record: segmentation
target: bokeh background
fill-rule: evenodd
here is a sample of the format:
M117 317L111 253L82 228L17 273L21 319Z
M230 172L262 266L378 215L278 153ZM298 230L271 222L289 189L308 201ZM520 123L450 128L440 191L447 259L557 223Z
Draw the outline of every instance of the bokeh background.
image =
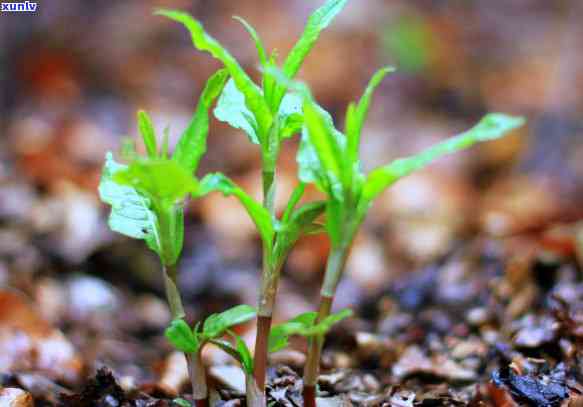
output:
M378 88L363 135L362 159L366 170L415 152L467 128L487 111L526 115L529 124L509 137L445 159L398 184L378 200L355 244L337 300L337 307L356 306L366 316L389 313L396 302L412 316L435 296L476 307L475 286L464 280L472 265L452 267L436 286L425 271L478 246L510 253L522 260L545 254L577 256L576 238L583 200L583 6L580 1L514 0L510 2L485 0L353 0L324 33L300 72L321 104L330 110L341 128L346 105L360 96L370 76L380 67L391 63L399 69ZM159 6L187 9L239 59L248 72L257 77L257 56L251 39L232 15L242 16L257 29L268 49L277 49L284 57L300 34L308 14L321 2L303 0L113 1L40 0L37 14L0 14L0 284L23 290L38 307L41 317L63 331L71 343L91 360L99 360L138 380L156 376L154 365L169 351L160 332L168 321L156 259L142 244L111 233L106 226L107 208L98 201L97 186L105 152L118 150L123 136L137 136L135 112L143 108L151 114L160 135L167 125L174 142L188 122L204 82L221 65L211 57L194 49L184 28L151 13ZM254 228L237 202L217 194L188 205L186 245L180 267L183 292L192 319L240 302L255 303L261 250ZM312 309L316 299L328 248L325 236L304 238L290 256L281 286L278 320ZM259 150L242 133L214 120L211 125L209 148L198 174L222 170L258 197L261 191ZM283 203L295 184L297 139L285 143L280 159L279 199ZM413 274L425 291L402 291ZM143 350L137 337L156 345Z

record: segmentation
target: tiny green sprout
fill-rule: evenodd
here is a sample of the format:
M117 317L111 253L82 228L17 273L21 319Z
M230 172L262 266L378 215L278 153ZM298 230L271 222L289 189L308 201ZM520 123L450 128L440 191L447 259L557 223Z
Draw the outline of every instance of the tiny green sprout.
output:
M265 393L259 389L253 375L254 373L254 360L250 350L242 338L231 330L228 330L227 333L231 340L217 339L210 341L213 343L240 363L245 376L246 392L246 405L250 407L261 407L266 405Z
M182 319L174 319L166 330L165 335L169 342L177 349L185 353L190 361L189 365L193 391L193 396L198 405L202 405L208 398L208 391L204 366L201 357L201 353L204 346L209 343L215 344L240 361L247 375L252 375L253 361L250 352L242 339L230 330L235 326L247 322L256 317L256 311L253 307L244 304L236 306L221 313L213 314L206 318L203 324L197 323L193 329ZM227 334L235 339L236 343L235 348L228 342L220 339Z
M302 336L308 338L313 338L322 337L328 333L335 324L353 315L352 309L345 309L336 313L328 315L317 323L318 315L316 312L307 312L299 315L285 322L272 327L269 338L269 352L271 353L279 351L285 348L289 345L289 337L295 335Z
M498 113L488 114L472 128L461 134L446 140L414 156L398 159L387 165L375 169L368 175L362 173L359 156L359 150L362 128L368 112L374 91L387 74L395 70L391 67L384 67L373 76L359 102L349 104L346 114L344 134L336 129L330 114L317 104L306 85L290 81L282 72L273 72L274 77L300 93L304 99L303 105L304 125L297 159L299 166L299 177L302 182L313 183L327 196L326 211L326 229L331 241L331 250L321 291L321 301L317 321L324 321L327 317L353 240L375 198L386 189L402 178L426 166L440 157L466 149L477 143L501 138L525 123L525 119ZM306 406L313 406L320 356L323 339L312 339L304 373L304 402Z
M302 111L302 98L296 92L289 92L286 82L277 81L271 72L278 67L277 52L268 53L255 29L241 17L234 18L244 26L255 44L262 73L261 86L254 83L235 58L215 39L207 33L201 23L185 12L161 9L155 13L180 23L189 31L195 49L209 53L224 65L231 77L221 94L214 112L216 118L244 132L251 142L260 146L262 163L263 203L257 204L229 180L214 178L206 182L215 182L217 188L227 195L234 195L241 201L258 228L263 241L263 260L262 283L258 301L258 325L255 349L255 377L260 391L264 392L267 357L267 342L277 290L280 270L292 245L305 230L316 231L320 229L312 225L314 215L319 215L325 206L320 203L294 212L295 206L303 194L304 184L298 185L286 210L288 217L279 221L275 218L276 168L281 145L284 140L300 132L304 123ZM304 31L279 68L288 80L294 78L322 32L345 6L348 0L328 0L309 17Z
M176 398L171 401L174 403L174 404L180 407L192 407L190 403L186 400L182 398Z
M184 202L189 196L200 197L200 184L194 175L200 160L206 149L206 143L209 127L209 112L215 100L221 92L228 78L228 71L219 69L207 82L193 116L188 126L181 136L171 158L169 154L169 133L165 131L161 144L158 143L152 121L145 111L138 111L138 126L146 151L146 156L138 156L132 142L123 143L122 154L130 163L122 164L115 161L111 152L107 152L99 187L100 199L112 207L108 222L112 230L133 238L144 240L149 248L158 254L162 264L167 299L173 319L179 319L185 316L183 305L177 284L177 265L182 249L184 237ZM208 404L205 398L204 405Z

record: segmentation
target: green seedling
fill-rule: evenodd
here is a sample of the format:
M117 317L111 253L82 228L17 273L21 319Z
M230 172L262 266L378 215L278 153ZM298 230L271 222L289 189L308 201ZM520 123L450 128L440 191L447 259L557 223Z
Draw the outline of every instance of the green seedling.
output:
M289 338L294 335L302 336L307 338L311 338L325 335L329 332L333 325L354 314L350 309L346 309L330 315L318 322L316 312L309 312L303 313L285 322L272 327L269 338L269 353L276 352L285 348L289 345Z
M180 407L191 407L191 403L186 400L182 398L174 398L172 402L176 405Z
M102 200L112 206L108 225L115 231L144 241L160 257L167 296L173 319L165 334L172 344L186 355L197 407L208 407L208 392L200 354L204 345L210 343L218 346L239 361L246 376L248 405L258 407L265 406L265 378L268 353L284 348L293 334L308 337L310 344L304 375L304 402L306 407L315 407L315 389L324 337L333 324L352 314L347 310L334 314L330 313L335 294L354 238L375 198L398 180L441 157L467 148L479 142L497 139L523 124L525 119L497 113L487 115L473 128L434 146L417 155L398 159L367 174L362 173L359 157L359 146L363 127L375 89L392 68L383 68L373 76L360 100L347 106L344 134L337 130L329 113L317 104L306 86L293 80L320 34L344 7L348 0L329 0L310 16L303 34L279 67L275 51L268 55L255 29L242 19L237 17L255 42L261 67L261 86L255 84L231 54L204 30L203 25L182 11L161 10L156 13L183 24L190 32L195 48L208 52L225 65L206 84L192 119L170 156L167 130L159 144L150 117L144 112L138 112L138 126L146 151L146 156L138 156L132 143L126 144L122 151L127 164L116 163L111 152L107 154L99 190ZM177 267L184 240L184 203L189 197L200 198L213 191L219 191L240 201L257 227L263 245L263 271L257 311L244 305L211 316L192 330L184 320L185 314L177 283ZM331 250L327 263L318 312L307 313L270 328L280 272L294 244L302 235L325 231L331 240ZM262 160L263 201L259 203L222 173L209 174L200 180L194 176L205 150L209 124L209 112L216 99L215 117L245 132L252 143L259 144ZM298 156L300 181L282 214L277 214L275 208L276 165L282 142L298 133L302 133ZM256 316L258 324L254 359L243 340L230 329ZM325 194L326 200L299 205L308 183L313 183ZM326 213L325 225L318 224L318 218ZM176 399L177 404L188 405L183 399Z
M184 309L177 284L177 265L182 249L184 237L184 202L189 196L200 197L201 187L194 175L200 160L206 149L206 142L209 126L209 111L214 101L220 94L228 78L228 71L219 69L208 81L202 93L193 117L187 128L181 136L171 158L168 152L168 131L159 146L152 122L146 112L138 112L138 128L141 135L147 152L147 156L140 156L136 153L132 143L126 144L122 154L130 163L122 164L115 161L111 152L107 153L99 188L100 198L112 207L108 223L112 230L130 237L144 240L149 248L157 253L161 261L167 299L173 319L179 319L185 316ZM190 363L196 365L196 361L190 360L187 354ZM206 406L206 398L200 404ZM193 366L191 370L196 371L197 366Z
M273 326L270 333L268 343L268 352L271 353L281 350L288 346L289 337L293 335L300 335L308 338L326 334L334 324L352 315L352 310L344 310L338 313L330 315L324 320L319 323L315 322L317 315L314 311L302 314L284 323ZM221 335L215 335L209 338L210 342L217 346L230 355L239 362L245 375L247 399L247 406L261 406L265 405L265 396L258 388L253 376L254 368L254 362L251 352L241 337L228 328L221 331ZM231 341L219 337L225 332ZM202 333L204 336L204 328Z
M189 369L193 390L193 396L195 401L208 399L208 391L204 366L200 356L204 346L209 343L215 343L225 350L230 354L235 354L246 370L245 366L251 366L250 370L252 371L252 357L243 340L230 330L235 326L247 322L256 317L256 310L248 305L239 305L220 313L210 315L203 324L197 323L193 329L182 319L174 319L165 332L165 336L174 347L188 355L190 360ZM229 343L220 339L227 334L235 338L237 347L232 347Z
M270 70L277 67L277 52L268 54L255 29L242 18L236 17L248 32L256 46L262 73L261 86L256 85L233 56L216 40L206 33L201 23L182 11L170 10L159 10L157 14L167 17L184 25L190 33L195 48L209 53L224 65L231 77L224 89L214 113L217 118L245 132L251 141L260 146L262 162L263 203L258 204L253 201L230 181L221 176L211 178L207 181L221 188L225 194L239 198L257 225L263 241L263 261L262 282L258 303L258 325L255 349L255 378L260 391L264 391L268 349L267 345L280 270L293 240L290 236L303 232L304 227L311 228L310 222L305 225L303 219L323 210L323 205L319 204L295 211L295 207L304 192L304 185L300 184L293 194L283 219L279 221L275 219L276 165L281 143L286 139L301 131L304 122L302 114L302 99L292 92L288 92L287 84L277 81ZM303 33L282 64L281 69L288 79L294 78L321 33L344 7L348 0L329 0L310 16Z
M342 276L348 254L355 236L374 200L386 189L402 178L426 166L440 157L466 149L479 142L494 140L502 137L525 123L525 119L498 113L491 113L482 118L477 125L465 132L436 145L416 155L398 159L387 165L375 169L367 175L362 172L359 157L359 148L362 130L375 89L386 75L395 69L387 67L378 71L372 78L358 103L352 103L348 106L345 122L345 135L336 129L331 116L315 102L309 90L304 84L293 82L282 72L272 71L277 80L286 83L303 95L304 124L301 143L297 157L300 181L313 183L327 196L326 207L326 230L331 242L331 250L328 260L323 284L317 322L327 320L339 280ZM315 406L315 389L323 340L321 335L311 339L304 375L304 406Z

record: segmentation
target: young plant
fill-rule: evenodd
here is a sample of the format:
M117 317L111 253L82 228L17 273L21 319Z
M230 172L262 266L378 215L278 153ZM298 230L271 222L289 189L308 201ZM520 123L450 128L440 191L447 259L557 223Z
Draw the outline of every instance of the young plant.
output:
M193 390L193 396L199 407L203 405L202 400L208 400L208 391L204 366L201 357L201 353L204 346L209 343L214 343L227 350L229 354L233 354L241 361L243 366L252 366L252 359L246 345L240 337L230 330L235 326L246 322L257 316L254 308L248 305L239 305L218 314L212 314L205 320L203 326L198 322L192 330L183 319L174 319L165 332L165 336L175 348L190 356L194 363L190 364L189 369ZM236 346L234 349L230 344L220 339L226 334L236 339Z
M342 275L352 242L375 198L400 179L424 167L440 157L468 148L479 142L497 139L506 135L512 130L523 125L525 119L498 113L491 113L482 118L474 127L459 135L450 138L416 155L398 159L387 165L375 169L367 175L362 172L359 159L359 148L363 124L367 115L374 90L393 68L387 67L378 71L372 78L359 102L350 104L347 109L344 134L337 130L330 115L316 103L305 85L292 82L281 72L273 72L277 79L295 88L304 96L303 111L305 123L298 155L300 181L313 183L327 195L326 212L326 229L331 241L331 250L327 263L316 322L324 321L329 315L338 283ZM311 340L304 373L304 405L308 407L315 406L315 393L321 352L324 336L318 335Z
M283 349L289 345L289 337L295 335L311 338L326 335L333 325L353 315L353 311L348 308L337 313L331 314L319 321L317 321L318 314L315 312L309 312L303 313L285 322L272 327L269 338L269 353L276 352Z
M293 241L303 232L303 228L312 228L305 219L321 212L324 205L319 204L294 210L304 191L304 185L300 184L293 193L286 211L280 222L275 219L276 165L282 141L299 132L303 126L302 101L298 94L288 93L287 84L276 81L270 70L277 67L277 53L268 55L255 29L243 19L237 17L255 42L262 70L261 86L256 85L231 54L217 41L205 32L203 25L184 12L172 10L159 10L157 14L165 16L184 25L190 32L194 46L199 50L208 52L223 63L231 77L220 98L214 114L218 119L244 131L252 142L260 146L262 161L263 202L259 205L223 176L217 176L207 180L228 195L232 194L239 198L257 225L263 241L263 262L262 281L258 304L257 331L254 374L259 389L264 392L268 347L268 338L280 271ZM348 0L329 0L309 17L305 30L285 60L281 68L288 78L294 78L307 55L313 47L320 34L343 8Z
M220 190L225 196L235 196L244 207L257 228L263 244L263 267L271 272L267 275L263 275L259 308L265 312L267 301L269 301L269 315L259 316L258 331L268 336L259 335L256 339L260 341L259 347L256 343L253 367L253 377L256 382L255 386L247 386L248 390L254 390L254 394L248 393L248 405L259 406L264 406L264 388L265 372L268 354L268 337L271 324L271 314L280 271L290 251L299 238L305 234L316 233L322 231L322 226L315 222L325 210L325 202L321 201L312 202L297 206L305 190L305 184L301 183L296 187L291 196L283 215L278 219L273 215L260 203L255 200L228 178L221 173L206 175L200 182L200 191L201 195ZM263 381L263 388L257 378L258 370ZM257 349L262 349L258 354Z
M271 353L281 350L288 346L289 337L293 335L298 335L310 338L319 335L325 335L331 328L336 323L352 315L352 310L344 310L329 316L319 323L315 322L317 315L314 311L302 314L284 323L273 326L270 332L268 343L268 352ZM245 375L246 386L247 406L266 406L265 394L259 390L253 377L254 363L251 353L247 346L240 336L228 329L226 332L232 341L228 341L217 337L211 339L210 342L216 345L235 359L240 363Z
M166 294L173 320L185 317L183 305L177 284L177 263L182 249L184 234L184 201L190 196L200 196L200 184L193 175L206 148L206 141L209 125L209 111L214 101L220 94L228 77L227 70L219 70L208 81L203 91L191 122L180 138L171 159L168 152L168 131L159 146L151 120L143 110L138 113L138 127L148 154L142 157L136 154L132 144L126 147L125 156L129 161L128 165L115 162L112 152L107 153L99 188L100 198L112 207L108 222L111 229L127 236L145 241L148 247L158 254L161 261ZM200 368L196 359L192 359L187 355L192 372L197 372ZM193 376L193 391L198 378Z

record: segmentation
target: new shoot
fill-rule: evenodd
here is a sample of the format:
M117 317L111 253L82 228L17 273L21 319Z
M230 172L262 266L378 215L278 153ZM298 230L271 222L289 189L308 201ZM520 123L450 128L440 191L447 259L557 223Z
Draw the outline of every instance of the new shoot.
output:
M208 400L208 390L206 380L206 374L201 355L204 346L209 343L215 343L242 362L242 366L252 365L252 359L243 340L230 329L235 326L246 322L256 317L256 311L252 306L242 304L220 313L210 315L203 324L197 323L192 330L183 319L174 319L165 332L165 336L175 348L187 354L193 362L189 367L189 374L191 378L194 399L198 407L204 405L201 400ZM236 347L231 346L230 343L220 339L227 334L236 340ZM250 390L246 391L249 395Z
M300 132L303 125L302 100L296 94L288 92L287 84L277 82L269 70L278 66L276 52L268 54L255 29L240 17L235 17L249 33L256 46L262 73L261 86L256 85L233 56L216 40L205 31L203 25L185 12L173 10L159 10L157 14L167 17L184 25L190 33L195 48L208 53L220 60L231 76L220 98L214 113L217 118L246 133L251 142L260 145L262 161L263 202L259 205L251 204L248 198L241 199L242 193L230 182L219 180L221 185L228 185L226 189L238 197L249 211L252 205L254 214L249 213L258 226L263 242L263 261L262 280L258 303L257 332L255 347L255 361L254 374L259 390L264 392L268 349L268 338L281 268L289 249L289 239L280 237L286 226L285 222L280 225L275 218L276 166L281 144L284 140ZM280 67L288 78L294 78L321 33L344 7L348 0L328 0L309 17L303 33ZM289 218L303 193L304 185L300 184L292 196L286 212Z
M338 283L343 273L348 254L355 236L375 198L400 179L426 166L438 158L466 149L477 143L498 139L524 124L525 119L498 113L487 114L475 126L461 134L450 138L416 155L396 160L387 165L375 169L367 175L362 172L359 157L359 148L362 130L375 89L386 75L395 69L386 66L373 76L360 100L349 105L346 114L344 134L337 130L329 113L315 102L308 88L300 83L292 83L282 72L274 72L278 80L287 83L303 95L304 124L301 142L297 158L301 181L315 184L326 196L326 230L331 242L331 250L327 263L316 322L326 320L330 313ZM316 386L324 336L320 335L311 339L304 375L304 403L306 407L315 407Z
M184 309L178 287L177 265L182 249L184 237L184 203L188 197L200 195L200 184L194 176L200 160L206 149L206 142L209 126L209 111L214 101L220 94L228 77L227 70L219 70L208 81L202 93L193 117L187 128L181 135L172 157L169 156L168 131L164 134L163 142L159 145L150 117L143 111L138 112L138 128L147 152L147 156L138 156L132 143L128 144L122 154L129 164L122 164L115 161L111 152L107 154L99 187L99 191L102 201L110 205L111 209L108 223L112 230L130 237L144 240L149 248L158 254L161 262L166 295L173 319L180 319L185 316ZM198 362L186 354L192 373L199 370ZM206 405L206 398L201 400L200 406ZM192 377L193 390L196 390L194 385L197 379Z

